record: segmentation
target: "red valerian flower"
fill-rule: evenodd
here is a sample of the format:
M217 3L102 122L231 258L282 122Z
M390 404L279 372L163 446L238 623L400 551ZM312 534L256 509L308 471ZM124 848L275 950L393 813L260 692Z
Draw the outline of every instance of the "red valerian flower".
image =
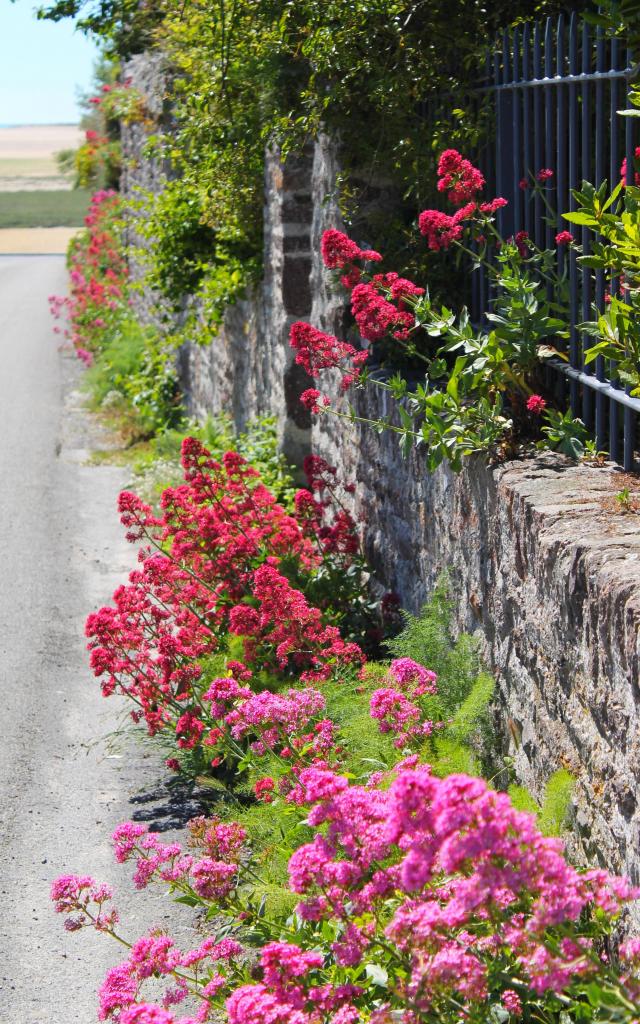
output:
M255 782L254 790L256 798L266 803L271 803L273 800L273 791L275 786L274 780L270 777L265 777Z
M324 264L328 269L341 269L357 260L364 261L381 262L382 256L374 250L363 250L356 243L343 233L335 229L330 229L324 232L321 242L321 253Z
M625 156L622 162L620 169L621 181L626 188L627 168L627 160ZM636 170L634 173L634 182L635 186L640 186L640 173ZM634 160L640 160L640 146L635 148L634 155Z
M360 283L353 289L351 308L362 338L372 342L382 339L387 333L404 337L415 324L415 319L412 313L399 310L396 306L381 295L374 283ZM412 283L406 281L407 287ZM410 294L405 290L404 295ZM403 294L401 286L400 294Z
M330 399L326 396L322 396L320 392L316 388L306 389L300 396L300 400L303 405L313 413L318 413L330 405Z
M519 188L524 191L528 189L529 187L529 182L527 178L523 177L519 182Z
M490 214L496 213L498 209L508 206L508 201L502 197L497 197L491 201L481 204L479 208L481 213Z
M519 254L522 259L526 258L528 254L528 246L529 236L526 231L520 231L516 233L514 241L517 247Z
M316 377L321 370L334 368L346 370L342 383L343 390L357 381L360 369L368 357L367 351L358 351L351 345L323 332L304 322L298 321L290 327L290 343L296 354L295 362L303 367L311 377Z
M454 206L460 206L475 198L476 194L482 190L485 184L485 180L479 169L462 157L458 151L451 149L443 152L438 163L438 191L447 192L449 200Z
M350 290L361 280L362 272L359 267L353 267L349 272L340 278L341 283L345 289Z
M558 246L571 245L574 241L574 237L570 231L564 230L556 234L555 241Z
M462 225L451 216L436 210L424 210L419 217L419 231L426 237L428 246L432 251L447 250L453 242L457 241L462 237L463 231Z
M536 173L536 178L538 182L543 183L552 178L554 174L553 170L546 168L542 168Z
M529 397L526 404L528 411L537 416L541 415L547 404L545 400L540 395L534 394Z

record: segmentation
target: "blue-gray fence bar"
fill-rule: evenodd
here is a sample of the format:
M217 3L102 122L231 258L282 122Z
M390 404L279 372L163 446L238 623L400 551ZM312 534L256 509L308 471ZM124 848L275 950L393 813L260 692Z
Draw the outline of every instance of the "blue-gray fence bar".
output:
M590 250L590 232L563 222L561 214L576 207L572 192L585 178L597 186L606 178L612 188L620 178L622 161L626 157L626 182L633 183L635 171L634 119L626 118L622 124L617 111L627 106L628 87L634 71L630 53L621 41L606 38L601 27L594 32L573 13L567 25L563 16L502 33L488 62L496 104L495 166L485 168L488 178L496 180L496 193L510 201L499 213L499 227L505 236L524 229L539 247L553 247L556 232L570 228L587 254ZM615 379L615 364L598 357L593 364L584 362L591 340L579 330L579 323L593 319L594 307L603 310L608 287L615 289L616 282L607 282L602 270L595 273L576 264L576 252L559 250L559 271L570 317L570 335L567 348L568 361L557 359L548 361L559 385L553 390L561 401L565 393L571 408L594 431L598 449L608 448L611 459L633 469L640 399L632 397ZM551 216L538 191L520 187L545 166L555 173L544 189L557 214ZM484 308L490 301L484 281L480 281L476 294Z

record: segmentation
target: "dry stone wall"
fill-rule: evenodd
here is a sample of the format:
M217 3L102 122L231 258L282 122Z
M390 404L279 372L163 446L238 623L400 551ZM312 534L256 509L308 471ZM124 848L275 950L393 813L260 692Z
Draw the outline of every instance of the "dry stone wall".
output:
M640 879L640 527L638 516L621 514L613 497L626 484L622 474L612 466L576 465L551 453L490 468L480 459L470 461L457 476L445 467L429 475L418 452L403 460L393 435L378 435L357 424L325 416L312 425L297 398L309 382L293 363L286 339L291 321L308 318L317 326L339 333L344 308L331 291L318 254L322 230L341 224L333 195L338 167L335 146L323 137L304 154L283 166L275 151L266 160L264 280L251 296L229 309L220 333L207 348L188 343L180 356L189 410L199 416L226 411L240 428L257 415L276 414L284 449L297 461L311 449L338 466L345 481L356 484L354 496L344 494L359 522L368 555L380 581L398 592L406 608L418 610L442 570L449 569L457 597L456 627L477 633L498 683L505 751L514 757L519 779L539 796L550 773L563 765L576 776L575 812L581 855ZM366 417L387 413L388 396L369 390L355 394L357 414ZM126 189L159 171L145 167L139 141L129 135L125 142L139 168L124 179ZM159 67L148 69L141 59L133 74L135 84L158 90ZM142 296L140 315L149 315Z

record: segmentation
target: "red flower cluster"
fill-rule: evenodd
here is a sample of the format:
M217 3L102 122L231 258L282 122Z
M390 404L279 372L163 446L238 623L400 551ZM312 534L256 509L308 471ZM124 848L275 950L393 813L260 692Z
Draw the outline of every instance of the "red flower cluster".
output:
M279 567L283 559L294 566L297 580L310 580L326 556L346 570L353 559L355 526L340 507L332 514L331 501L317 502L308 490L298 502L305 514L290 516L242 457L230 451L217 463L197 440L188 437L182 445L186 484L164 491L160 517L132 493L122 492L118 503L129 541L144 541L139 568L130 574L129 583L115 590L114 604L89 616L86 628L94 673L102 679L103 694L122 693L135 702L134 720L144 719L151 734L168 727L175 729L178 746L184 749L218 745L219 721L251 693L227 678L227 702L205 711L202 659L216 651L229 633L242 638L244 662L229 662L229 670L240 680L251 679L253 667L287 678L293 673L304 682L322 680L364 659L357 645L343 642L337 627L325 623L321 609L310 604L300 590L293 587ZM315 487L334 471L319 459L314 480Z
M438 191L448 193L449 201L456 206L462 206L470 201L474 201L477 194L484 188L485 180L481 172L468 160L463 158L459 152L453 149L443 151L439 160L437 171L439 180L437 185Z
M356 243L343 233L335 229L330 229L324 232L321 242L321 253L324 264L328 269L342 269L351 265L356 261L363 261L380 262L382 258L380 254L373 250L363 250Z
M78 355L85 363L90 364L93 353L99 349L104 332L115 313L126 300L125 293L128 270L121 249L117 223L121 208L121 201L115 192L102 190L93 196L85 220L85 230L76 237L70 251L70 271L71 293L68 297L50 296L49 301L52 314L58 320L64 312L68 325L64 333L74 346ZM61 333L61 328L55 327L56 333Z
M620 169L621 182L626 186L627 170L627 160L625 156L622 162ZM633 177L634 179L633 183L636 187L640 186L640 174L635 168ZM640 160L640 145L634 149L634 161Z
M466 206L451 216L437 210L425 210L419 216L418 224L421 234L426 237L428 246L433 251L447 250L452 243L461 239L463 232L462 222L471 215Z
M547 405L546 400L539 395L533 394L528 399L526 404L527 410L536 416L541 416Z
M303 462L303 469L307 478L309 490L301 490L297 492L295 500L297 514L300 521L306 521L308 528L312 530L324 555L340 555L342 564L348 565L351 559L359 553L360 547L355 520L341 502L337 492L337 471L318 455L308 455ZM343 488L349 493L353 493L353 484Z
M341 386L344 391L358 380L361 367L367 361L367 351L358 351L351 345L321 331L304 322L298 321L290 327L290 345L297 352L295 362L304 368L311 377L317 377L320 371L327 369L338 369L342 374ZM305 404L319 405L320 393L306 396Z
M398 338L406 338L415 324L415 319L412 313L402 310L384 297L379 289L384 286L382 282L375 279L372 283L359 283L354 287L351 297L351 309L362 338L371 342L379 341L388 334ZM411 293L400 291L400 295L407 296Z

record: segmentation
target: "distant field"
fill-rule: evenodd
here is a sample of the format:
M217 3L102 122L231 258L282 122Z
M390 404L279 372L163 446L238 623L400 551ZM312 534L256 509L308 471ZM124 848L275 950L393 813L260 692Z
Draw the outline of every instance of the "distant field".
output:
M42 178L54 176L59 178L60 174L55 157L0 157L0 177L16 177L21 176Z
M0 193L10 193L23 190L34 191L70 190L71 181L60 173L55 157L58 151L77 148L83 136L76 125L43 125L34 126L0 127Z
M9 127L0 127L0 157L28 157L37 158L48 157L58 150L76 147L81 140L82 134L77 125L21 125Z
M26 255L55 254L64 255L71 239L76 232L75 228L57 227L49 228L0 228L0 255Z
M0 192L0 228L51 227L77 227L82 226L89 200L90 193L86 190L63 191L57 190L41 191L28 191Z

